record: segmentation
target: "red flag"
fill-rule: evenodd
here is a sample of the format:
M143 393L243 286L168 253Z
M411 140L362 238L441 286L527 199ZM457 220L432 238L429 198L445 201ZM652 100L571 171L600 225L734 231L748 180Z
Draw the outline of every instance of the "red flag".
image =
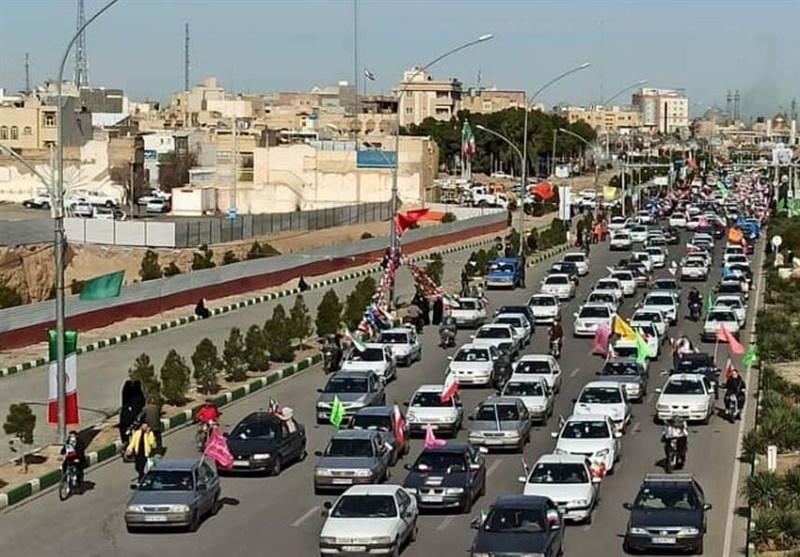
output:
M611 331L609 326L605 324L602 324L598 326L594 339L592 353L597 354L608 355L609 347L609 342Z
M726 381L730 378L731 375L734 370L735 369L733 365L730 357L728 357L726 365L724 372L724 376Z
M394 434L395 440L398 447L403 447L405 444L405 421L399 408L396 404L393 410Z
M232 468L234 459L228 447L225 439L216 427L212 429L208 439L206 447L202 455L215 461L220 467L228 469Z
M718 341L723 342L727 342L729 345L732 353L737 355L741 355L745 353L745 349L727 329L724 325L721 325L716 337Z
M424 444L424 449L440 447L446 445L446 441L436 438L431 424L426 425L426 434Z
M404 214L398 212L395 217L395 224L398 236L402 237L407 230L414 224L418 222L422 217L428 213L429 209L417 209L409 211Z

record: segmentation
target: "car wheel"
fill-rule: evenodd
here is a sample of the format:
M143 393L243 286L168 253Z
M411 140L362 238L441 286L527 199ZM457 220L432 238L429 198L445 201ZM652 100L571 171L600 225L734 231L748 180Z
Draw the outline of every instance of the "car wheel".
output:
M635 552L631 547L627 539L626 538L623 542L623 551L627 554L635 554Z
M701 537L699 542L696 548L695 549L694 553L698 555L702 555L704 551L704 537Z
M417 541L418 537L418 526L416 520L413 525L412 529L409 535L409 543L412 543Z
M390 557L399 557L400 553L400 544L399 540L396 540L391 550Z
M50 208L50 203L46 202L44 202L43 204L42 202L41 208L44 210L49 210Z
M461 509L460 509L462 514L467 514L471 511L473 504L472 492L469 489L467 492L467 497Z
M271 471L271 475L274 476L279 476L282 470L282 464L280 456L276 456L274 462L273 467Z
M214 498L209 513L210 516L214 516L218 513L222 506L219 500L219 494L217 494Z
M199 527L200 518L199 516L199 512L195 511L188 527L188 531L193 533L197 531Z

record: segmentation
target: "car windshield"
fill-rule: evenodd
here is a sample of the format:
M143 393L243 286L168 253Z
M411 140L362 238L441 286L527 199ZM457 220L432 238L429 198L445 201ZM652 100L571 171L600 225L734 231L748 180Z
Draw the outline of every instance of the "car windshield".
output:
M657 336L657 331L653 325L649 324L646 324L638 327L639 332L644 334L646 337ZM644 339L647 340L649 339Z
M638 355L638 348L634 345L620 345L618 342L613 348L615 354L620 357L631 357L636 358Z
M194 490L193 473L190 471L160 470L156 469L148 472L138 486L138 491L178 491L185 492Z
M600 318L604 319L608 318L610 313L608 307L593 306L582 308L578 316L579 319L596 318Z
M683 266L687 267L688 268L695 268L704 267L705 265L703 261L695 259L691 259L684 262Z
M519 360L514 371L515 373L532 374L550 374L551 370L549 362L545 360Z
M708 321L713 322L732 322L736 321L736 317L732 312L728 311L712 311L708 316Z
M252 421L239 423L231 433L229 437L246 440L247 439L272 439L277 436L278 424L260 420L256 421Z
M478 309L478 305L476 301L472 300L464 300L462 299L458 301L459 307L453 309L470 310L474 310Z
M501 421L515 421L519 420L519 411L515 404L487 404L481 406L476 414L476 420L481 421L493 421L497 419Z
M488 349L470 348L463 348L458 351L452 361L461 362L488 362L490 359L490 355Z
M452 407L453 403L453 398L443 403L439 392L417 392L414 396L410 405L410 406L425 407Z
M550 285L563 285L569 283L568 277L560 275L554 275L546 278L545 284Z
M565 262L569 262L578 263L582 262L586 259L585 258L582 254L567 254L563 258Z
M541 383L536 381L524 381L526 382L509 381L503 390L503 396L536 397L540 397L545 396L544 390Z
M654 284L654 289L661 290L679 290L678 284L673 281L669 280L657 280Z
M645 485L637 496L633 506L638 509L653 510L694 510L698 509L700 505L697 495L691 485L687 481L685 486L676 483L669 486Z
M392 431L393 422L392 417L388 415L378 416L380 415L371 415L357 414L351 423L351 427L355 429L375 430L384 431Z
M450 473L467 471L468 465L463 453L454 452L424 451L419 457L413 467L418 471L427 471L443 473Z
M509 273L513 273L515 270L515 266L511 264L491 264L490 268L490 272Z
M587 303L614 303L615 299L613 295L609 293L610 294L602 293L592 293L587 299Z
M666 295L658 296L651 295L646 298L644 305L661 306L672 306L674 303L674 299L670 296L664 296Z
M520 533L534 533L545 532L545 518L542 512L536 508L521 508L495 507L490 513L483 525L483 530L489 532Z
M730 283L726 284L719 285L718 293L729 293L740 294L742 293L742 289L739 283L732 284Z
M662 251L658 248L649 248L646 250L648 254L656 256L660 256L662 255Z
M618 283L611 281L601 281L603 280L597 282L596 288L602 290L618 290L619 288Z
M633 315L632 321L658 322L662 322L662 317L660 313L656 312L638 311Z
M541 307L546 306L556 306L557 302L554 297L548 296L534 296L529 300L529 305Z
M614 387L591 387L583 390L578 400L579 403L596 404L614 404L623 402L622 394L618 388Z
M501 316L495 319L495 323L502 324L506 324L516 328L522 327L524 326L521 319L516 317L508 316Z
M382 362L384 359L384 353L382 348L367 348L362 351L354 350L348 355L348 361L359 362Z
M639 226L636 226L632 227L631 231L634 232L638 233L647 232L647 227L638 225Z
M528 483L537 484L548 484L552 483L561 484L584 484L589 482L589 478L586 469L585 465L574 463L538 463L534 468L528 480Z
M366 378L339 377L333 376L328 382L325 388L325 392L330 393L365 393L368 389L368 383Z
M633 275L629 272L616 272L611 276L621 282L625 281L629 281L633 280Z
M325 452L325 456L336 457L372 457L374 454L372 439L362 439L340 438L342 439L333 438L330 442Z
M403 332L383 332L380 337L380 342L387 344L409 344L410 340L408 334Z
M690 379L673 379L668 382L664 388L663 393L671 395L701 395L705 394L702 382L698 380Z
M391 495L346 495L341 497L331 512L331 516L335 518L389 518L397 515L394 497Z
M614 234L612 239L616 239L629 240L630 236L626 233L620 232L618 232Z
M483 327L477 331L476 338L485 339L503 339L511 337L511 332L509 329L502 327Z
M602 439L610 437L608 426L605 422L599 421L569 421L564 427L561 433L561 438L572 439Z
M714 367L713 361L709 355L704 353L690 353L682 355L679 361L678 360L676 371L680 373L691 373L696 370L701 369L708 369Z
M639 365L634 361L609 361L603 366L602 375L604 375L638 376L641 372ZM618 347L615 347L615 352L619 353Z
M735 308L742 308L742 301L737 298L724 298L716 300L715 305L725 306Z

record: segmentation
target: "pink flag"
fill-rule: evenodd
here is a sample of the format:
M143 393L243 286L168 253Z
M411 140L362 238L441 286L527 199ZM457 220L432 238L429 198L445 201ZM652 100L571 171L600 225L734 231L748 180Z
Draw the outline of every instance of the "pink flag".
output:
M601 354L605 357L608 353L609 342L611 331L609 326L605 324L600 324L597 329L594 340L592 351L593 354Z
M405 421L401 412L398 406L394 404L393 413L393 425L395 441L398 447L402 447L405 446Z
M426 432L424 444L425 449L440 447L446 445L446 441L436 438L431 424L426 425Z
M221 467L227 469L232 468L234 459L228 448L226 440L218 430L217 428L213 428L209 436L206 447L202 455L213 460Z
M721 325L717 333L717 340L721 342L727 342L729 345L732 353L737 355L741 355L745 353L745 349L727 329L724 325Z

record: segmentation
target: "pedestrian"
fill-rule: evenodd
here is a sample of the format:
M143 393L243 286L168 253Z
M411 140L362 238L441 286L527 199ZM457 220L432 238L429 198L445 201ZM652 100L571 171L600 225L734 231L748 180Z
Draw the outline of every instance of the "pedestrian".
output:
M133 459L138 478L138 482L141 482L148 468L148 462L153 453L153 449L155 445L155 437L153 433L149 428L146 422L142 422L139 428L132 435L126 450L126 456Z
M131 407L135 417L135 421L141 421L143 413L147 400L140 380L133 379L132 383L131 392Z
M310 288L303 276L300 276L299 279L298 284L298 288L300 292L305 292L309 290Z
M433 311L432 324L437 326L441 323L443 312L444 305L442 296L438 296L435 300L433 306Z
M206 306L206 302L205 298L201 298L196 305L195 310L195 315L203 319L209 318L211 314L209 309Z
M126 380L123 385L121 396L121 405L119 419L119 427L120 439L123 445L127 445L129 438L129 430L136 419L137 415L132 405L133 393L134 388L132 380Z
M466 296L468 292L469 284L469 277L466 266L462 270L460 278L461 284L461 296Z
M144 409L144 421L153 433L155 438L155 447L157 452L161 454L163 450L161 414L161 405L158 396L150 396L148 399L148 403Z

